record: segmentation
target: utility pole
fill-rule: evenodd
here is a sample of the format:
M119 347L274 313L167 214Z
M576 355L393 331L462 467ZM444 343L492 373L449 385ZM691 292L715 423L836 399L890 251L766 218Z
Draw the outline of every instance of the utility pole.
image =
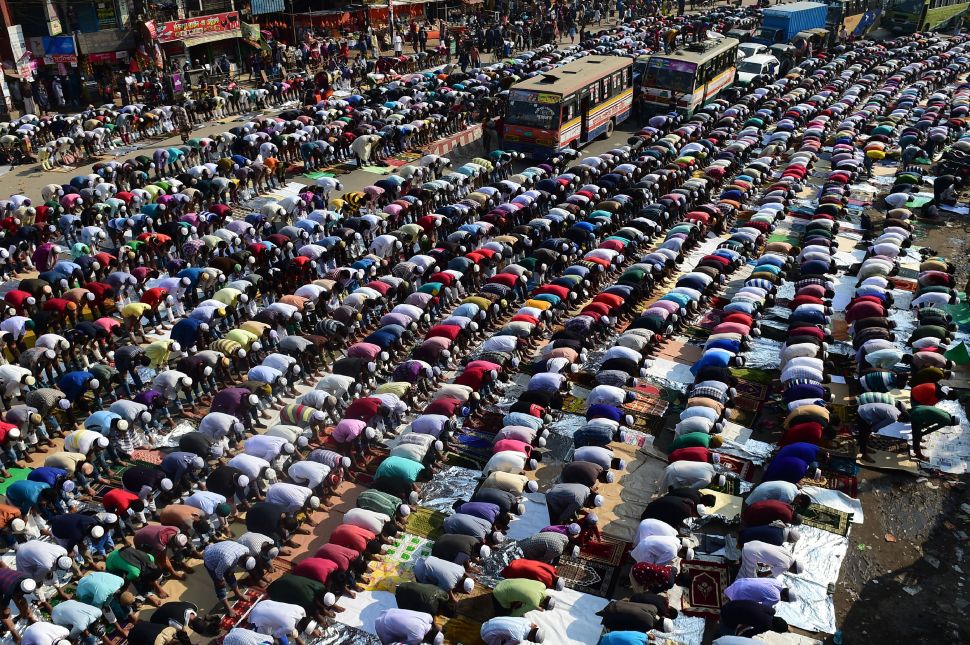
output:
M395 33L394 17L393 8L393 0L387 0L388 11L389 19L389 31L391 44L393 48Z

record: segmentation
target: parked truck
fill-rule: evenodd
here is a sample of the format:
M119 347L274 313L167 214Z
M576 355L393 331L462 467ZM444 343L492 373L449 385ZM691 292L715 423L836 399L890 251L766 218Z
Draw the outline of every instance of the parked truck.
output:
M825 27L828 10L827 5L820 2L800 1L792 3L774 6L764 10L762 25L751 40L762 44L769 45L791 42L799 32Z

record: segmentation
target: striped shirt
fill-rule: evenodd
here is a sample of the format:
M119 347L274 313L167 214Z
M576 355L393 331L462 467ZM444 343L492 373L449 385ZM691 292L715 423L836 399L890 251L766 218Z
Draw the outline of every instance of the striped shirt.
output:
M560 533L548 532L539 532L517 543L523 553L523 558L543 562L550 563L562 555L569 542L569 536Z

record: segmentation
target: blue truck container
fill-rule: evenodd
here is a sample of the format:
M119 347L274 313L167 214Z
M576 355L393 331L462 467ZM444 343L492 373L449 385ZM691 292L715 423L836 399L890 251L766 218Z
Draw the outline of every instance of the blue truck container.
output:
M752 41L768 45L790 42L798 32L810 29L825 27L828 9L828 5L818 2L801 1L767 8L763 12L763 21L761 27L752 39Z

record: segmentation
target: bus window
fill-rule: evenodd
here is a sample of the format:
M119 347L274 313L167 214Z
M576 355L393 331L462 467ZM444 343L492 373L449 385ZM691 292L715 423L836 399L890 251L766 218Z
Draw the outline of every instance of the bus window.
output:
M611 81L612 87L611 96L616 96L620 93L621 89L621 82L620 77L621 75L619 71L611 76Z
M701 87L709 81L709 74L713 61L709 61L698 66L695 78L695 87Z
M568 98L564 103L562 109L562 123L565 124L577 116L577 98L575 95Z
M624 89L627 88L632 87L633 83L633 67L625 69L625 82Z

